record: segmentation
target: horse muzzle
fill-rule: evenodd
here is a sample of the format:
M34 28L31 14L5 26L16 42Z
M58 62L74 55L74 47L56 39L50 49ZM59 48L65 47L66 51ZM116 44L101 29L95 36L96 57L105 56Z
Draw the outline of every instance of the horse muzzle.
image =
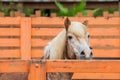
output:
M93 54L91 50L90 51L86 50L82 51L80 55L80 59L92 59L92 56Z

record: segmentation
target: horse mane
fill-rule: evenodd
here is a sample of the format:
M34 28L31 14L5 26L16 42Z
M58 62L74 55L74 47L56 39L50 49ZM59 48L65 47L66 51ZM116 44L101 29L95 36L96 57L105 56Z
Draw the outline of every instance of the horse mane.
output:
M65 46L66 38L66 31L64 28L52 41L48 43L49 44L45 47L44 54L44 58L55 59L62 59L63 58L63 54ZM84 36L86 32L86 26L79 22L71 22L71 25L69 27L68 32L72 33L77 36Z
M49 55L49 59L61 59L62 58L65 45L66 35L65 36L66 32L65 29L63 30L50 42L49 43L45 48L44 52L45 50L44 54L45 52L44 57L46 57L48 58Z

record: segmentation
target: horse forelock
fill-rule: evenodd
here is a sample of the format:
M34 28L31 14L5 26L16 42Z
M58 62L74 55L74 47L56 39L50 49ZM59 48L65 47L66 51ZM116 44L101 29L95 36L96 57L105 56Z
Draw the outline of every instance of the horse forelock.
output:
M68 30L68 32L73 34L79 37L84 37L87 32L86 31L86 26L79 22L71 22L71 24Z

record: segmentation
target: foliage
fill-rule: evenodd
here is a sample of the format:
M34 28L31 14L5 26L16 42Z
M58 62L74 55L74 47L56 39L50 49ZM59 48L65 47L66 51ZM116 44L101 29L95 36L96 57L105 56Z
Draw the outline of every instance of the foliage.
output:
M29 16L34 13L34 9L30 9L26 8L27 9L23 9L23 14L24 12L26 16Z
M1 8L0 11L0 12L4 12L5 16L9 16L10 14L10 9Z
M57 16L74 16L79 12L81 12L85 17L88 13L88 11L86 8L85 10L86 2L85 0L81 0L81 2L80 2L72 7L73 8L67 8L63 6L60 2L55 1L55 3L58 8L57 10L50 10L48 11L44 9L41 10L41 15L44 16L49 16L50 15L50 11L51 12L57 13ZM0 0L0 7L1 7L3 8L0 8L0 12L4 12L5 14L5 16L9 16L10 15L10 11L23 11L21 12L25 13L26 16L31 16L29 15L34 14L35 10L36 9L24 8L22 4L20 4L20 3L16 5L17 4L12 1L10 2L8 6L9 6L8 10L6 7L5 9L3 3L2 5L2 0ZM109 13L113 13L113 12L118 10L114 8L103 9L105 8L98 8L93 10L93 15L94 17L101 16L102 16L104 11L108 11Z
M84 16L88 14L88 10L85 9L86 4L85 0L82 0L81 3L80 3L76 5L71 9L66 8L59 2L55 1L55 3L59 10L57 13L58 16L74 16L79 12L81 12ZM108 11L109 13L113 13L113 12L118 10L114 8L103 9L105 8L98 8L93 10L93 15L94 17L101 16L102 16L104 11Z
M55 3L59 10L57 14L59 15L57 16L74 16L79 12L85 13L86 10L85 9L86 4L85 0L82 0L81 2L76 5L71 9L66 8L59 2L55 1Z
M108 11L109 13L113 13L113 12L118 10L114 8L103 9L105 8L98 8L93 10L93 15L94 17L101 16L102 16L104 11Z
M48 16L48 14L50 13L46 12L47 11L43 9L42 11L41 9L41 16Z

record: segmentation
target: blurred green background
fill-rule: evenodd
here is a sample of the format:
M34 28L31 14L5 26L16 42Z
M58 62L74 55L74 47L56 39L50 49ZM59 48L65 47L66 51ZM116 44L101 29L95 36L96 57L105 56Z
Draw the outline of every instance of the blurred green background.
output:
M56 13L58 17L59 16L74 16L78 13L80 12L84 15L82 16L86 16L88 13L88 9L85 8L86 4L86 1L85 0L81 0L81 2L79 2L71 8L67 8L62 5L59 1L54 1L54 3L57 7L57 9L49 9L51 10L45 9L41 9L41 16L50 16L50 13ZM0 12L4 12L5 14L5 16L9 16L10 15L10 11L19 11L23 13L25 13L26 16L29 16L35 13L35 9L25 8L24 8L22 3L18 3L17 6L14 2L10 1L8 6L10 7L8 8L7 9L3 7L1 9L0 7ZM103 16L103 12L106 11L110 13L114 13L112 12L117 11L119 10L115 8L105 8L107 9L103 8L98 8L91 10L93 11L93 15L94 17ZM0 6L2 6L2 0L0 0Z

